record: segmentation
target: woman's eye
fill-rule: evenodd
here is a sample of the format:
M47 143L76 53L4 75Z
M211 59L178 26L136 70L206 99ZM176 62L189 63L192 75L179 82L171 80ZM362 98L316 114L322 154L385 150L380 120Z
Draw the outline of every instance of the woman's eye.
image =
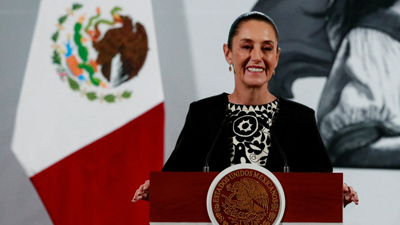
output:
M271 47L267 47L262 49L265 51L271 51L273 49Z
M241 47L244 49L251 49L251 46L246 45Z

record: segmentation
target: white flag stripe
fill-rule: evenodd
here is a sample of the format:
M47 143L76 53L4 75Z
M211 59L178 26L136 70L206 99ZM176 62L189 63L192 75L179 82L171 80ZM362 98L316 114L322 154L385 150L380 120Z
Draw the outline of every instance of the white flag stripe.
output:
M66 9L71 7L75 1L59 1L45 0L41 2L37 22L24 79L17 115L12 148L28 175L32 176L74 152L106 135L122 126L164 101L157 50L152 10L150 1L135 0L131 1L123 0L101 3L101 8L106 16L114 6L118 6L122 8L121 14L132 16L133 22L140 22L145 27L148 38L149 49L145 63L137 76L115 88L99 91L99 95L111 93L121 93L126 90L132 91L131 98L118 100L114 103L95 101L90 101L83 95L76 91L72 91L67 81L62 82L56 71L56 67L52 62L52 43L51 38L55 31L57 22L59 17L66 14ZM91 16L96 14L97 2L86 0L78 2L84 6L68 17L64 28L60 33L61 44L65 44L68 33L73 33L73 21L77 21L81 15ZM90 55L94 50L89 50Z

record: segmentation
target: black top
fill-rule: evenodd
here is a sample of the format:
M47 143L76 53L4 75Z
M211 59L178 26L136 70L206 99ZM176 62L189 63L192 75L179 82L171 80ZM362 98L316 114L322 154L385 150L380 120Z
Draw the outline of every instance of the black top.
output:
M286 155L291 172L332 172L332 166L316 125L314 110L298 103L278 97L279 99L279 112L274 114L271 131L276 136L277 143L272 142L267 162L265 168L273 172L283 172L284 163L277 146L279 144ZM202 171L204 166L206 157L217 134L221 124L226 116L226 109L228 102L228 94L224 93L219 95L204 99L191 103L184 127L178 139L175 149L164 166L163 171ZM227 126L223 126L220 138L217 141L209 163L210 171L221 171L230 166L230 157Z

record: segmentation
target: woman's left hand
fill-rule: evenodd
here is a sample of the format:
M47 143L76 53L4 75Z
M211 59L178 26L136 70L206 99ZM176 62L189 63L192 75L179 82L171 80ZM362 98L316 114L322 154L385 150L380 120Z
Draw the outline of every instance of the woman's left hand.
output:
M353 202L357 205L358 205L359 199L358 200L358 195L356 191L354 191L352 187L347 185L346 183L343 183L343 197L344 207L350 203Z

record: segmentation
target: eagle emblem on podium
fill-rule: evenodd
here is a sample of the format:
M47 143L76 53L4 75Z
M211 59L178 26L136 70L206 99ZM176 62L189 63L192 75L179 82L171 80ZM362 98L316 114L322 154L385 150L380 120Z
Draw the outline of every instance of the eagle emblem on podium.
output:
M223 208L225 208L224 212L231 214L233 220L240 218L244 218L256 215L261 217L265 216L265 212L268 211L268 194L264 187L260 183L255 180L249 178L245 178L241 180L234 183L233 185L229 184L226 187L227 190L233 194L228 196L222 195L225 199L225 201L222 205ZM239 215L238 212L244 212ZM237 200L233 200L234 197Z
M285 197L281 186L279 182L273 174L267 170L256 165L248 164L241 164L232 166L221 172L214 180L210 187L207 198L207 208L210 218L214 225L227 225L229 224L240 225L244 224L249 225L275 225L279 223L283 215Z

